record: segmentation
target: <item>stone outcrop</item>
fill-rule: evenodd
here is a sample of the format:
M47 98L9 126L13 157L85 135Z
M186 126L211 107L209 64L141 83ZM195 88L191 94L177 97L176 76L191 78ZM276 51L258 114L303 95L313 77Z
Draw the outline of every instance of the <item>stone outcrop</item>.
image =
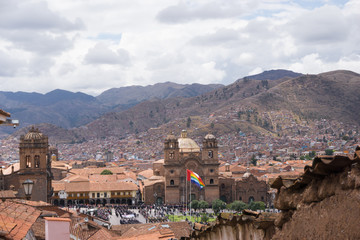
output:
M280 214L260 213L245 211L239 216L228 216L221 214L215 223L210 226L195 226L195 230L191 233L191 239L200 240L224 239L222 240L264 239L360 239L360 146L357 146L354 156L318 156L314 158L312 166L306 166L303 175L297 178L286 178L278 177L270 186L278 190L275 201L275 207L281 210Z
M277 230L272 239L360 239L359 219L360 213L360 147L357 147L354 156L319 156L315 158L311 167L305 167L305 172L299 179L283 179L280 177L273 182L272 187L278 189L278 193L275 200L275 207L282 211L275 223Z
M246 240L250 239L259 240L265 239L266 240L271 239L275 231L274 223L276 214L264 213L260 213L249 211L244 211L242 215L238 216L235 216L231 214L223 213L218 217L215 223L209 226L204 225L200 226L196 225L195 228L190 237L190 239L199 240L220 240L218 239L227 240Z

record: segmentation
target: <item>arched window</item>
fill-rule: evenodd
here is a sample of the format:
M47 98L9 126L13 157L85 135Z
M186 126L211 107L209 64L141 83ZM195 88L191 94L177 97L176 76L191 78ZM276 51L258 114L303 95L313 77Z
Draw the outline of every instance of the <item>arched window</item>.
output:
M169 158L172 159L174 158L174 152L173 151L169 153Z
M261 201L264 201L264 196L261 196Z
M214 184L214 179L210 179L210 184Z
M223 184L225 183L221 184L221 188L224 189L225 188L225 184Z
M209 158L213 158L213 151L208 151L208 154Z
M170 185L174 185L174 180L170 180Z
M28 155L25 157L26 161L26 168L31 168L31 160L29 155Z
M40 156L39 155L35 155L34 160L34 162L35 168L39 168L40 166Z

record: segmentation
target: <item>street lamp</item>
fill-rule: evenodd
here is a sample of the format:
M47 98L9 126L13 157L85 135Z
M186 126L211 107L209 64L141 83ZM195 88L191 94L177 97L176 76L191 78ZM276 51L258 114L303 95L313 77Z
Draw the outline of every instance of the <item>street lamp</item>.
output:
M26 198L26 200L30 200L31 196L34 183L32 180L28 179L26 180L21 184L23 184Z

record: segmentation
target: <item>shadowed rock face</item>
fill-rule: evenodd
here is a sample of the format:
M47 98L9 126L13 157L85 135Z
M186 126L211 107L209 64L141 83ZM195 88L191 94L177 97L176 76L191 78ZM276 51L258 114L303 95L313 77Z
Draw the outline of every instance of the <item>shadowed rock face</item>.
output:
M314 158L312 166L306 166L303 174L300 178L287 179L279 177L272 183L271 187L278 189L275 201L275 207L281 210L280 214L259 213L248 211L244 211L242 216L228 217L220 215L217 220L213 225L200 227L192 232L191 239L207 240L218 239L234 240L247 239L340 239L360 239L359 217L360 215L360 146L357 146L354 156L318 156Z
M354 157L342 156L337 156L331 157L325 156L315 157L312 167L306 167L304 175L298 179L294 179L292 184L288 184L289 179L276 179L272 186L278 189L278 193L275 201L275 206L283 211L275 222L278 229L273 239L359 239L360 235L360 231L358 226L360 213L360 151L357 147Z

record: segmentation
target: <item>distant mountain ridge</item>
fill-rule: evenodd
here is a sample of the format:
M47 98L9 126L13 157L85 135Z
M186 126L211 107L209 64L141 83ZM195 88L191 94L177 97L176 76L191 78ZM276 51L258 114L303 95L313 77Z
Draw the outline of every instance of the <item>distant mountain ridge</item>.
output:
M163 99L175 97L189 97L198 95L222 86L214 84L206 85L197 84L185 85L168 82L143 87L137 86L125 87L126 90L118 94L116 89L111 89L97 97L95 97L79 92L74 93L66 90L57 89L45 94L38 93L16 92L10 92L0 91L0 108L5 110L11 113L13 119L20 119L20 127L27 126L33 124L47 123L64 128L70 128L82 126L95 120L104 114L113 111L120 112L133 106L141 102L154 98L158 98ZM15 130L8 128L1 128L0 133L11 133ZM102 98L104 102L98 100Z
M212 84L206 85L194 83L195 84L179 84L171 82L166 82L164 83L158 83L153 85L143 86L134 86L115 88L110 89L100 94L97 98L100 102L108 106L112 106L117 105L123 106L123 109L126 109L136 104L153 98L166 99L174 97L183 97L185 98L197 96L224 86L219 84Z
M292 78L283 74L270 74L280 78L262 78L258 76L261 80L246 77L237 80L232 84L218 88L200 95L186 98L170 97L170 93L163 98L153 97L125 110L115 111L116 107L97 118L77 128L69 129L57 129L51 130L54 126L48 125L43 129L45 134L57 134L52 137L61 141L69 139L73 142L80 142L95 138L102 138L111 137L124 138L130 134L145 132L152 128L161 129L167 134L177 128L186 128L187 117L193 118L192 128L203 133L214 132L220 135L237 132L239 128L245 131L274 131L277 127L263 117L262 112L279 111L286 111L297 116L302 119L312 120L324 118L348 124L360 125L359 121L360 115L360 99L357 95L360 90L360 75L350 71L339 70L315 75L302 75ZM176 90L171 92L175 94Z
M259 74L247 76L246 78L256 80L276 80L284 78L295 78L300 76L304 74L294 72L292 71L280 69L276 70L271 70L265 71Z

